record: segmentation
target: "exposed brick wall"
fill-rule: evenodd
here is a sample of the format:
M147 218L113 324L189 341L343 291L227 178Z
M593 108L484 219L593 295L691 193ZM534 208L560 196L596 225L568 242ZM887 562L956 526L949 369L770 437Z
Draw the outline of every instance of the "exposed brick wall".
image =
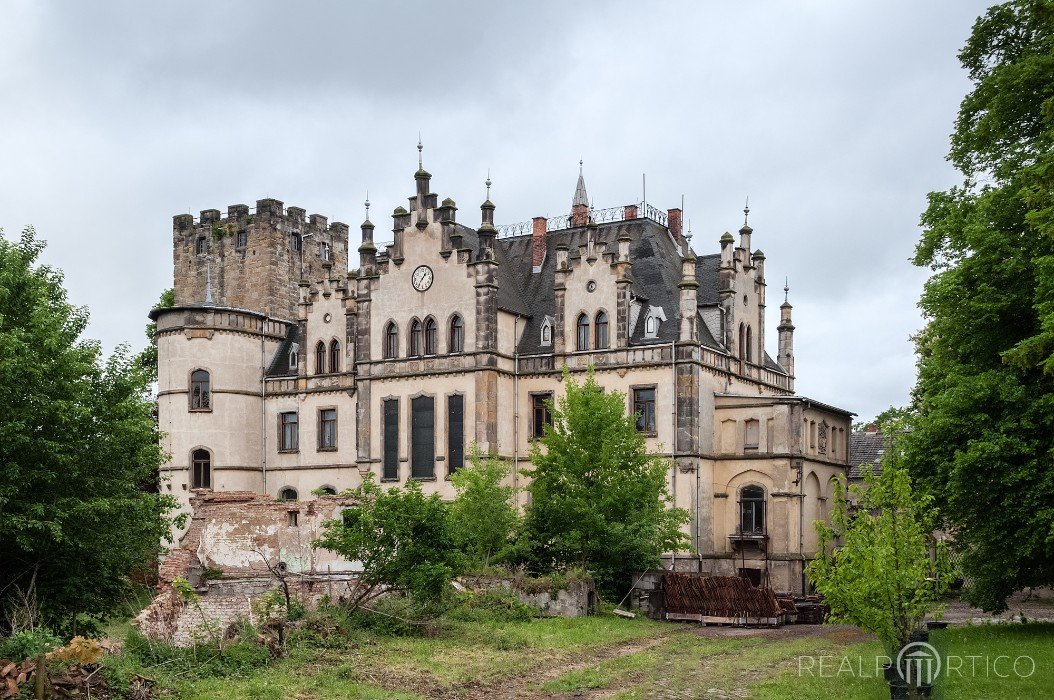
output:
M532 221L532 264L534 268L539 268L544 260L546 252L547 219L544 217L534 217Z
M680 242L683 241L682 228L682 212L680 208L677 208L668 210L667 215L667 221L669 230L676 240Z

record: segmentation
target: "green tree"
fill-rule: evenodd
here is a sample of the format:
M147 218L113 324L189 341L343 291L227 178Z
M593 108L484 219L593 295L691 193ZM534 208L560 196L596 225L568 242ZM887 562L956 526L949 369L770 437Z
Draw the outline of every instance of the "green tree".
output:
M831 609L831 620L854 624L879 637L891 659L908 643L912 632L920 628L926 615L939 610L939 597L946 591L951 578L943 543L936 543L937 556L931 560L932 531L937 517L930 495L913 491L904 458L903 432L896 423L882 425L890 441L878 474L865 469L865 486L852 485L849 499L842 487L837 490L830 523L815 521L820 540L819 554L807 567L808 576Z
M324 534L313 545L338 553L348 560L361 562L362 568L357 589L350 605L354 609L386 591L407 592L416 602L429 603L438 600L463 568L463 558L454 539L448 504L444 503L437 494L424 495L419 481L409 481L405 488L383 488L375 482L374 474L367 474L361 487L343 492L345 496L356 499L357 505L343 510L342 517L324 522Z
M626 412L626 397L623 393L603 391L590 368L585 384L579 384L564 370L565 395L551 409L554 423L546 428L544 439L534 444L531 453L531 504L526 508L524 532L530 560L542 572L582 566L596 576L599 588L609 594L620 595L629 587L632 574L660 564L660 554L689 546L689 539L679 529L690 518L686 510L672 507L667 484L670 462L647 451L645 438L636 428L636 416Z
M919 304L928 323L916 338L919 376L912 400L917 413L908 445L908 461L917 484L935 496L962 553L964 572L975 582L966 592L971 601L993 612L1005 609L1007 595L1024 587L1054 584L1054 208L1054 2L1019 0L990 8L977 22L959 57L974 86L963 101L951 140L950 160L964 176L964 183L947 191L931 193L914 262L933 270Z
M158 353L156 335L157 323L151 320L146 327L146 335L149 341L148 345L137 357L137 362L146 370L153 381L157 382L158 362ZM174 304L174 288L169 288L163 291L158 301L153 308L171 308Z
M477 445L472 445L471 464L454 472L451 480L457 495L451 506L452 524L455 538L473 565L487 567L496 555L500 558L503 552L509 547L519 522L519 516L512 500L513 488L502 484L511 472L511 468L495 456L483 456Z
M141 489L145 482L157 489L158 471L163 459L147 393L149 378L123 345L104 364L98 342L81 338L88 320L87 311L69 304L60 273L37 262L44 245L29 227L15 243L0 234L0 416L0 596L7 627L30 625L36 611L44 624L70 632L77 613L105 614L124 599L128 573L152 565L170 526L169 516L177 507L173 498Z

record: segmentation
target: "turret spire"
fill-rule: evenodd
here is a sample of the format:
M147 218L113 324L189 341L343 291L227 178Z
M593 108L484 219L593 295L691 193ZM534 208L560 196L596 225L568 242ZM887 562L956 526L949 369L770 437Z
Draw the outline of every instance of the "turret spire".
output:
M419 169L423 169L423 146L421 138L421 134L419 130L419 140L417 145L417 149L419 152Z
M366 220L369 221L369 211L371 204L369 198L368 191L367 187L366 194L366 199L364 203L366 216Z
M785 299L784 303L789 303L788 294L789 296L789 277L786 277L785 280L784 293L785 291Z
M490 201L490 189L492 182L490 176L490 171L488 167L487 178L485 182L486 188L486 199Z
M580 173L577 182L572 206L582 205L588 208L590 203L587 193L582 169L583 165L583 160L580 159Z

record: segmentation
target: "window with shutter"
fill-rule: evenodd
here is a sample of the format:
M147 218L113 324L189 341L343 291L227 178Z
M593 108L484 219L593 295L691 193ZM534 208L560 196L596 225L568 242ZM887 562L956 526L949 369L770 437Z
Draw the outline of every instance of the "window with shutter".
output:
M399 418L398 399L388 399L383 402L383 419L384 423L383 446L383 469L382 478L388 480L397 480L399 476L398 462Z
M448 468L451 473L464 466L464 440L463 395L458 394L447 397L448 409L448 419L447 424L448 434L447 438L448 456Z
M411 477L416 478L431 478L435 476L434 469L435 458L434 435L434 397L421 397L412 398L411 407Z

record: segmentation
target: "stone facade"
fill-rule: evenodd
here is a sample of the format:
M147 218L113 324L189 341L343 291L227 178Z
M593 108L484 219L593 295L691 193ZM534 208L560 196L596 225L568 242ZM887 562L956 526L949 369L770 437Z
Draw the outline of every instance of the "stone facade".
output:
M202 287L201 260L187 261L189 240L213 224L213 213L199 221L176 217L176 307L152 312L158 324L160 420L169 461L167 488L186 499L195 485L302 499L318 488L336 492L358 485L370 471L385 484L421 480L427 491L453 497L449 475L465 458L471 443L514 464L510 480L521 506L528 496L521 472L545 414L539 402L560 396L563 367L580 376L591 365L604 389L625 393L628 411L642 410L650 448L672 459L668 482L677 504L691 512L692 552L669 553L668 565L723 574L742 572L779 590L801 591L804 565L817 547L811 521L826 515L832 480L846 470L851 413L794 394L792 307L783 300L776 360L765 352L766 256L751 246L752 229L744 222L738 242L726 232L716 254L695 256L680 228L680 210L659 211L644 203L592 213L584 204L584 179L580 176L571 215L495 229L493 202L484 201L478 230L457 222L457 203L429 192L431 177L422 167L415 175L415 195L392 213L392 242L377 244L373 222L364 221L357 269L346 271L339 230L315 215L316 231L327 231L332 266L307 257L303 270L290 264L290 232L303 214L266 203L268 258L248 276L238 255L209 254ZM202 406L194 376L208 377L208 406ZM250 216L238 210L235 223Z

